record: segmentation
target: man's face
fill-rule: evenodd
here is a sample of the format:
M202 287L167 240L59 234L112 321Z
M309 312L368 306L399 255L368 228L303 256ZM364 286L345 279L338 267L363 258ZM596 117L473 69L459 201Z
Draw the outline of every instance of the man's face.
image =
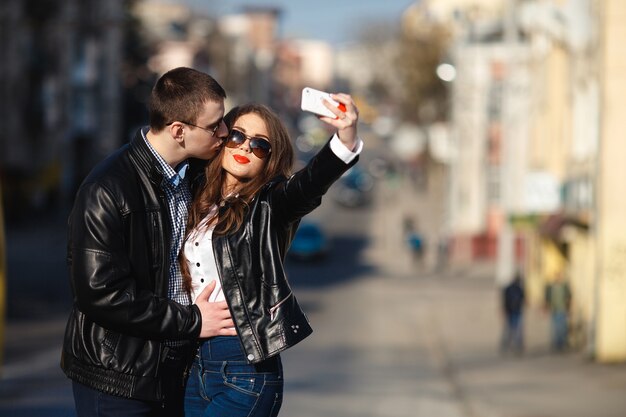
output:
M211 101L204 104L203 108L196 121L195 125L185 125L185 146L187 153L187 157L197 158L207 160L215 156L221 147L223 139L227 136L228 131L223 121L224 111L224 105L223 101L216 102Z

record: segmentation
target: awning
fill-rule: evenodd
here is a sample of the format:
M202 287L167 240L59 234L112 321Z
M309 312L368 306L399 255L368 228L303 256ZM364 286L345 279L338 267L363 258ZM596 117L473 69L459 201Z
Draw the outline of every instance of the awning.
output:
M589 222L585 219L569 214L561 213L556 213L547 216L544 220L539 223L539 234L544 237L557 241L563 241L562 234L563 228L567 226L572 226L585 231L589 229Z

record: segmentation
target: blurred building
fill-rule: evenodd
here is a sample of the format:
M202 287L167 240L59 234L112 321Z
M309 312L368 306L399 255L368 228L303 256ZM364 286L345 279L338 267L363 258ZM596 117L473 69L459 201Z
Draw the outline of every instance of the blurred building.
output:
M514 190L522 190L526 175L527 138L530 124L529 101L530 76L528 67L529 47L507 13L506 2L493 0L475 1L449 0L445 1L428 1L417 3L406 12L403 25L410 31L423 31L425 18L447 26L452 36L449 52L442 62L454 70L454 77L445 81L451 81L449 139L451 145L449 154L448 217L444 227L450 261L454 263L465 263L479 260L498 261L499 280L505 280L512 276L514 267L523 261L524 243L522 236L510 228L508 218L511 213L524 211L527 196Z
M526 148L525 134L528 130L528 97L525 93L528 89L529 78L525 68L527 49L523 44L511 45L502 40L496 42L457 42L452 56L457 72L452 97L454 157L451 165L450 212L450 252L453 261L495 260L502 251L501 247L503 230L506 226L508 212L521 209L525 203L522 189ZM513 242L516 246L506 248L515 256L508 260L511 264L521 259L522 243L517 237ZM505 271L504 276L511 276L513 271Z
M626 40L623 22L626 17L626 4L619 1L574 0L567 2L526 2L521 10L522 24L532 44L533 100L533 127L529 138L534 166L550 174L559 183L560 207L547 215L537 218L530 234L528 268L532 300L537 304L542 303L542 287L563 271L570 281L574 292L570 341L573 346L585 348L588 354L603 362L626 361L626 307L623 300L626 295L626 276L622 263L626 225L622 214L626 204L621 191L621 175L626 148L619 127L626 116L626 106L621 98L626 92L626 76L622 70L626 58L619 48Z
M422 2L427 9L430 16L437 20L447 22L455 26L459 24L459 18L470 20L483 27L492 26L498 26L496 22L500 21L505 11L507 0L424 0ZM468 29L462 24L457 27L462 31Z
M11 219L53 206L59 198L70 197L84 175L95 162L118 145L122 135L121 111L122 95L120 76L125 12L123 0L100 1L55 0L39 1L5 0L0 5L0 51L1 102L0 121L4 127L4 133L0 138L0 170L2 178L7 219Z
M378 39L373 39L368 42L350 43L339 46L335 54L334 74L338 82L342 85L346 85L348 90L353 94L364 97L369 96L372 88L378 86L386 91L390 97L399 97L404 93L405 87L396 71L389 69L389 65L394 66L398 55L398 43L396 39L389 39L382 36Z
M301 90L305 85L321 89L328 89L334 80L333 63L334 59L332 47L327 42L304 39L284 39L280 37L280 26L281 10L273 7L245 7L240 14L226 16L220 20L220 29L229 40L229 53L228 60L233 62L232 70L238 74L236 83L230 85L233 90L238 92L238 102L252 100L268 104L276 111L282 115L284 121L294 129L299 113Z
M184 5L154 2L143 2L137 4L135 8L136 14L143 23L144 35L154 47L154 52L149 61L149 67L159 75L177 66L188 66L211 74L227 91L227 107L251 100L272 104L272 75L276 65L276 57L279 40L281 10L275 7L242 7L241 12L218 18L192 9Z
M275 7L267 6L250 6L244 8L241 14L227 17L219 22L222 31L230 35L237 51L239 67L245 69L237 81L238 86L234 84L230 86L237 91L241 91L240 101L246 101L251 100L269 104L273 104L270 92L272 88L272 73L275 66L280 24L281 10ZM244 89L238 89L241 85ZM238 21L234 24L233 19Z
M300 75L302 86L308 86L326 91L332 88L335 79L334 64L335 57L333 48L327 42L316 40L297 39L289 41L292 48L297 51L300 57Z
M154 49L149 60L149 68L157 74L162 74L169 70L178 66L193 66L195 56L199 51L200 46L193 35L200 31L195 31L190 27L193 23L197 29L203 23L202 35L211 30L211 20L202 16L195 16L192 23L192 13L188 7L181 5L167 3L145 2L138 2L134 7L134 12L138 19L142 22L141 29L142 36L152 45Z
M236 13L217 18L190 9L186 6L167 3L143 2L136 5L135 12L143 24L143 35L155 49L149 61L149 67L159 75L176 66L190 66L212 74L227 90L227 108L249 100L267 104L282 115L290 127L295 126L299 111L301 90L305 85L327 90L331 86L335 77L333 64L334 52L329 44L321 41L301 39L281 39L281 9L270 6L246 6Z
M626 276L623 259L626 229L623 213L626 205L621 183L626 144L620 136L620 121L626 118L626 106L622 98L626 92L625 56L619 49L626 41L626 3L616 0L578 0L460 1L422 2L423 12L448 22L454 29L455 39L449 57L457 72L452 87L452 157L450 163L449 233L452 261L460 263L481 259L493 259L498 263L498 283L504 283L516 269L524 269L530 303L536 306L542 306L545 286L561 272L567 276L573 289L571 345L585 350L601 362L626 361Z
M555 2L526 2L520 9L521 25L528 37L532 53L530 64L533 79L532 100L532 125L529 137L529 167L536 172L541 172L555 184L559 194L559 205L549 212L519 222L519 228L526 231L528 242L527 272L530 301L537 305L542 305L544 286L563 271L568 276L576 294L574 314L574 328L591 318L594 291L588 286L595 274L592 268L593 261L586 254L592 254L589 229L593 204L593 193L599 135L598 80L591 53L599 45L593 35L593 23L599 19L598 12L593 10L590 1L572 1L564 7ZM580 339L582 330L576 330Z
M591 341L593 356L604 362L626 361L626 263L626 220L624 216L626 209L626 200L623 190L623 179L626 174L626 144L623 133L623 125L626 118L626 70L626 56L623 52L626 41L626 3L619 0L595 1L591 3L594 11L594 33L599 41L599 48L591 48L597 55L587 58L588 62L595 65L599 88L599 113L591 112L592 122L598 113L600 137L596 166L590 173L596 172L596 210L594 221L597 245L595 288L596 299L591 322ZM585 214L586 197L582 192L578 211ZM592 275L583 277L588 282L595 279Z
M224 63L224 52L227 48L226 40L219 29L217 19L210 15L194 12L187 6L169 3L149 2L139 2L133 6L133 13L141 23L140 28L140 35L150 47L150 55L148 59L148 68L159 76L171 69L182 66L195 68L213 75L221 82L220 76L224 75L228 68Z

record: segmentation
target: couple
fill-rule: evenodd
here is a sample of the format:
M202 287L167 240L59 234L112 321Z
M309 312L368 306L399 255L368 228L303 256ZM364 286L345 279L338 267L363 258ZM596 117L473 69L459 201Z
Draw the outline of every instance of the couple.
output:
M60 367L72 381L77 416L277 416L282 402L282 368L279 353L307 337L312 331L289 286L283 267L284 257L301 218L319 205L323 194L357 159L363 145L356 133L358 111L349 95L337 94L332 97L347 107L346 112L331 108L337 118L320 117L338 131L327 144L299 173L291 174L294 152L286 129L274 113L262 105L250 104L237 107L224 116L225 91L210 75L188 68L176 68L164 74L154 85L149 104L150 126L139 130L133 140L95 167L80 187L69 219L68 260L74 304L67 324ZM195 160L208 160L194 173Z

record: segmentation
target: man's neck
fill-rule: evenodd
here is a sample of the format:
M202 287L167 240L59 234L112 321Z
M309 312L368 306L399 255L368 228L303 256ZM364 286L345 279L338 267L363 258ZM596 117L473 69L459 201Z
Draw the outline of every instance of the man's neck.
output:
M149 130L146 134L146 138L151 145L155 150L171 167L175 169L180 163L184 161L184 158L181 158L175 151L172 147L167 146L168 140L173 143L173 139L171 137L167 137L163 134L154 134Z

